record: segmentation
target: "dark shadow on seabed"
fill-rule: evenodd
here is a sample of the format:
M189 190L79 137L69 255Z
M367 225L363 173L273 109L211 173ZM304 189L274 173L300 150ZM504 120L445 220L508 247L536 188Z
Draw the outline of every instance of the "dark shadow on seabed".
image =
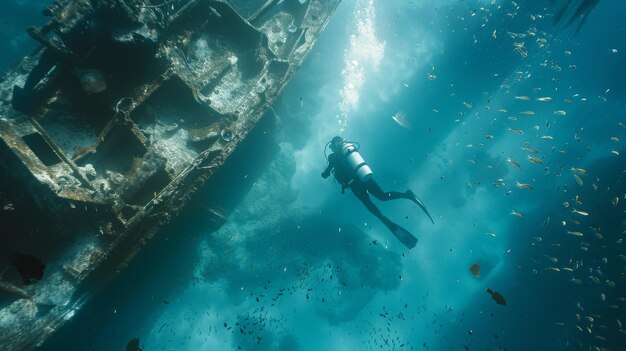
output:
M278 149L274 138L275 120L271 112L264 116L218 172L194 196L182 214L163 227L130 263L128 268L122 271L91 300L73 319L48 339L40 350L110 350L111 345L118 345L121 351L129 340L138 336L160 312L160 308L172 302L189 281L193 281L193 271L199 260L198 247L200 235L207 235L219 227L214 223L207 223L205 208L209 206L218 206L228 212L233 210L251 188L253 183L272 160Z

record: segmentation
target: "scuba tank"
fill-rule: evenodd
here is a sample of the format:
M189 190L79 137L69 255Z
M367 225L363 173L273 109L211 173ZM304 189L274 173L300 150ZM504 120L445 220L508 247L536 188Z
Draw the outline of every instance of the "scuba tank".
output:
M344 142L342 148L342 152L345 157L348 164L355 172L357 176L360 180L364 182L368 180L372 177L373 173L371 169L360 154L357 149L352 143L348 142Z

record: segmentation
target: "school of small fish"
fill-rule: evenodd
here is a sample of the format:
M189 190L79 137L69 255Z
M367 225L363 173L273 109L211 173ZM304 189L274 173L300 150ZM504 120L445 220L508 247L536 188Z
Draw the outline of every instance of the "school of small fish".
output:
M611 129L604 145L586 141L584 136L589 135L584 125L575 126L583 111L599 110L599 104L611 103L611 88L605 88L594 93L570 81L564 86L564 74L584 67L583 63L577 61L582 54L572 45L555 41L553 35L539 29L553 13L536 13L526 20L528 29L504 32L489 29L489 37L515 53L521 67L500 85L504 98L495 98L485 91L486 102L465 98L454 122L467 126L474 121L491 120L490 128L480 128L481 134L461 144L474 150L483 147L485 138L491 143L500 142L507 147L499 150L501 159L509 173L496 175L487 182L495 192L505 195L516 194L535 198L537 202L554 203L554 211L542 222L536 224L537 231L529 234L530 246L543 254L531 258L526 266L533 275L549 275L549 279L578 287L568 293L581 294L568 319L554 320L554 324L564 329L568 345L577 345L577 349L608 350L606 343L617 335L626 335L621 322L625 317L615 318L614 310L626 312L626 247L621 245L626 232L624 228L626 193L620 193L618 183L626 183L626 163L623 159L623 141L626 137L626 116L589 116L585 118L605 118ZM620 175L612 180L599 179L607 172L587 160L586 155L595 152L621 166ZM534 216L533 210L518 206L510 196L511 202L507 214L520 224L531 220ZM522 5L512 1L492 1L491 5L509 9L507 15L514 19ZM609 209L613 215L622 217L622 227L609 226L600 219ZM496 303L503 306L508 305L502 294L489 288L487 292ZM489 28L488 18L493 8L486 7L479 10L484 19L483 26ZM472 167L496 168L499 164L481 165L476 157L468 161ZM480 265L476 263L470 266L471 277L480 277ZM591 301L582 294L582 288L593 291L598 301ZM555 184L554 188L546 189L541 174ZM530 59L535 57L542 57L536 68ZM552 87L546 87L545 76L550 76ZM564 136L563 129L572 130L570 137ZM598 201L604 204L603 211L595 205ZM545 230L554 230L557 234L546 234ZM496 237L496 233L486 232L487 236ZM449 97L457 97L458 92L452 92ZM524 213L517 211L510 208L520 208ZM616 48L609 53L618 54ZM474 45L479 42L474 35ZM516 145L516 151L508 145ZM511 305L523 302L511 301ZM612 262L617 268L608 265Z

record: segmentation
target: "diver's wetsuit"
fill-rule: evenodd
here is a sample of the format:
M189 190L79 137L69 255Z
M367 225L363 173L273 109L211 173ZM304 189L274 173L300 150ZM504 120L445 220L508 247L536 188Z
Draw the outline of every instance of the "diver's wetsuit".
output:
M322 175L323 178L327 178L333 172L336 180L342 185L342 194L346 187L349 187L355 195L365 206L371 212L387 226L393 224L387 217L383 215L376 205L372 201L368 194L370 193L380 200L385 201L397 199L407 199L412 200L412 195L408 191L404 193L392 191L384 192L376 181L371 177L365 182L361 181L357 176L354 170L350 166L341 152L333 152L328 159L328 164Z

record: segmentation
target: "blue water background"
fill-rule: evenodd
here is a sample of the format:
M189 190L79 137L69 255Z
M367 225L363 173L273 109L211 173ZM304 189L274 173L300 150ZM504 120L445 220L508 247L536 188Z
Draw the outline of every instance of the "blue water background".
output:
M520 1L518 10L512 1L387 1L343 1L310 55L273 106L277 116L269 112L267 120L276 119L275 133L257 133L259 145L279 145L262 149L248 148L239 169L230 170L247 192L228 190L243 200L218 233L202 232L202 223L183 218L165 227L123 273L41 349L122 350L129 339L139 337L144 350L272 349L277 350L419 350L506 350L623 349L626 338L617 323L626 322L624 268L624 229L626 129L618 123L626 123L625 3L615 0L602 0L578 33L574 27L555 26L550 15L556 11L549 1ZM348 192L341 196L338 185L319 176L325 165L324 144L339 131L339 120L347 121L342 135L361 144L361 151L384 190L412 189L424 200L435 220L434 226L411 201L377 202L384 213L419 237L418 246L409 252ZM43 21L37 12L44 2L8 1L0 5L3 41L7 54L0 59L3 68L34 47L20 28ZM385 43L379 62L366 54L355 55L349 43L369 8L376 16L371 18L377 44ZM363 71L358 102L346 110L342 92L349 82L344 74L356 56ZM508 306L497 305L484 290L490 288L503 294ZM538 35L512 39L506 32L523 33L536 26ZM524 41L529 54L525 59L514 50L513 43ZM391 118L402 110L411 128L404 128ZM579 187L569 168L586 168ZM476 262L482 267L480 278L473 278L468 268ZM260 171L254 169L256 159L269 159ZM528 154L543 159L541 166L527 161ZM516 182L532 184L533 190L516 188ZM584 238L568 235L566 231L581 231ZM521 164L519 170L505 161L509 158ZM571 212L574 208L590 213L586 217ZM538 37L546 38L546 48L539 48ZM522 147L537 148L538 154L527 153ZM510 214L512 209L523 214L523 219ZM535 101L550 95L552 102ZM492 185L500 178L505 186ZM514 96L530 96L528 102ZM618 207L610 204L618 196Z

